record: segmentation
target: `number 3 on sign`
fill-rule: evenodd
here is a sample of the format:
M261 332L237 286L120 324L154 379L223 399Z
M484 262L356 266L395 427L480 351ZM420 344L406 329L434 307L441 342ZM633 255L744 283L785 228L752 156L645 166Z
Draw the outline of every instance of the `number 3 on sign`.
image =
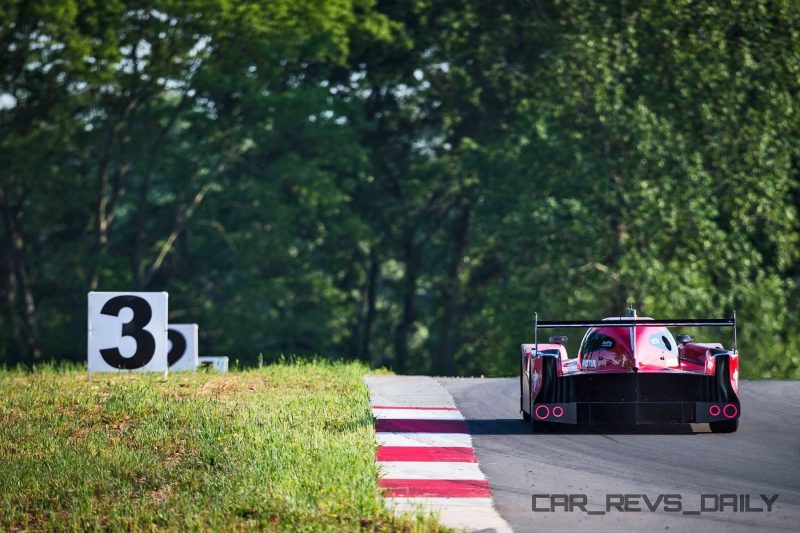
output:
M167 315L168 305L168 296L166 292L121 293L117 292L89 292L88 297L88 372L100 372L124 370L166 372L168 367Z

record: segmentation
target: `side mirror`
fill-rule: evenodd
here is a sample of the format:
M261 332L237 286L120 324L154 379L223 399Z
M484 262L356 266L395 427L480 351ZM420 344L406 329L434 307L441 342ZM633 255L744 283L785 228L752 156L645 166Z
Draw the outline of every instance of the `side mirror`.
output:
M567 343L569 337L565 336L552 336L549 338L549 342L551 343L563 345Z
M677 341L679 344L683 344L690 343L694 341L694 337L692 335L686 334L679 334L677 337Z

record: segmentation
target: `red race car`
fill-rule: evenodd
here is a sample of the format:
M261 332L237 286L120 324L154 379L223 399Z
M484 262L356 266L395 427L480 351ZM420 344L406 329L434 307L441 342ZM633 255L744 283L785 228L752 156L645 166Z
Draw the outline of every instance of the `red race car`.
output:
M739 396L738 361L735 312L733 319L661 320L636 316L635 310L628 310L628 316L607 318L600 321L539 321L535 318L534 343L521 345L520 374L520 407L524 420L531 422L535 428L542 423L576 424L609 423L627 424L708 423L713 433L736 432L741 411ZM667 327L733 327L733 349L727 349L718 343L697 343L691 335L681 334L674 338ZM539 329L588 328L581 342L577 357L569 358L565 345L568 339L563 336L551 336L548 343L539 343Z

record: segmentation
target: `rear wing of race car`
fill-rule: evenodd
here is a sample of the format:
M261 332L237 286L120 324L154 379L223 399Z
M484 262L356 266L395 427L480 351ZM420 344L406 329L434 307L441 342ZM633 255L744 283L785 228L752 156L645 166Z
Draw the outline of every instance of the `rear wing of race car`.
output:
M646 319L638 318L634 312L632 316L609 320L581 321L566 320L558 321L539 321L538 313L534 313L534 336L535 354L539 352L538 347L538 333L540 329L580 328L603 327L632 327L634 334L636 326L643 327L732 327L733 333L733 352L737 351L736 313L734 309L732 319Z

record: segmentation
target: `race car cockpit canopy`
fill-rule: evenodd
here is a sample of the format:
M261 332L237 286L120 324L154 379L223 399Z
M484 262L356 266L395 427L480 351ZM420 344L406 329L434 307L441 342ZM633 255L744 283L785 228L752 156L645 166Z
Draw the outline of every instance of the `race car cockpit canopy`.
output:
M662 326L640 326L635 328L628 326L614 326L614 322L631 320L625 317L610 317L603 320L609 326L595 327L588 329L582 340L578 355L584 368L632 369L637 361L641 362L645 360L652 361L677 362L678 350L677 343L669 330ZM648 317L639 317L638 321L653 321Z

